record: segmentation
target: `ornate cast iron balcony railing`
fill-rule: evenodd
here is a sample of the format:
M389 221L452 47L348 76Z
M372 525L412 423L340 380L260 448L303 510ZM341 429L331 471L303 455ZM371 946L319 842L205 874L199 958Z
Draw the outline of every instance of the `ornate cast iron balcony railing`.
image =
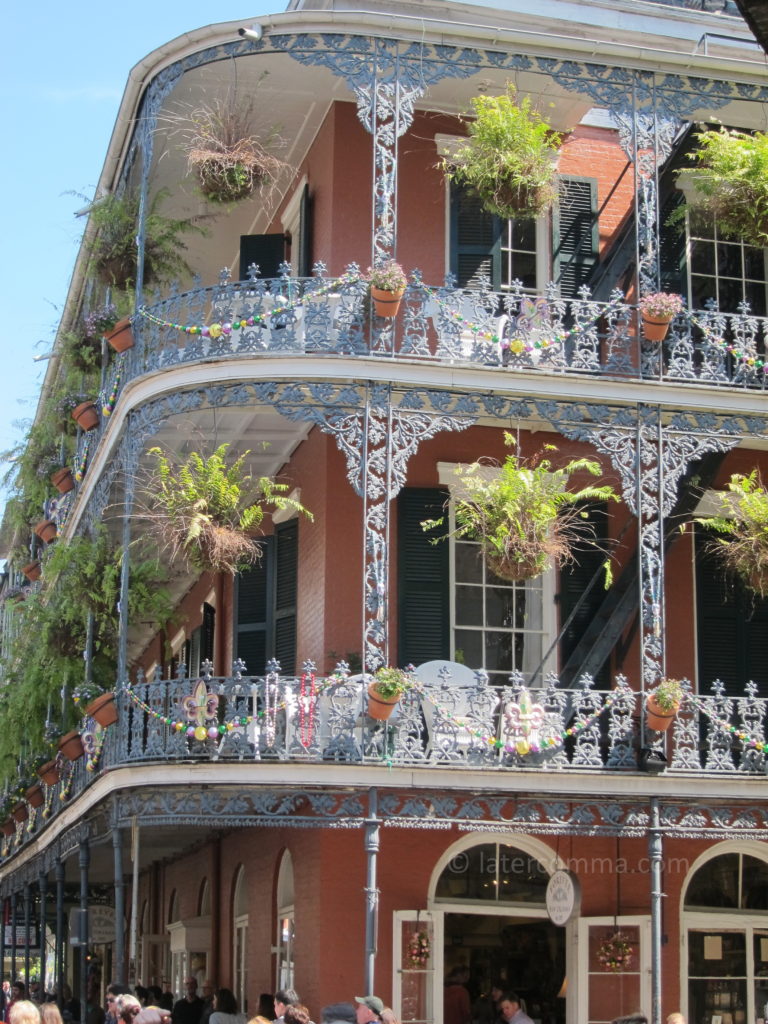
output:
M668 735L640 731L642 696L631 690L621 676L612 691L598 691L587 676L572 690L560 689L553 675L542 689L526 691L521 675L513 675L507 687L491 688L483 671L476 674L471 686L458 686L444 669L434 683L414 682L388 723L377 722L367 716L367 687L359 676L316 677L310 664L300 677L282 676L273 662L264 676L247 676L240 664L232 677L186 678L182 671L172 680L142 679L118 693L119 723L103 731L86 718L83 732L86 755L73 765L62 764L62 781L45 788L46 802L2 842L5 856L21 846L93 782L103 770L142 764L239 762L253 766L252 782L259 783L259 764L287 762L321 765L383 765L388 768L474 770L500 778L509 772L554 773L593 773L606 776L662 767L674 794L674 777L690 776L764 777L768 699L757 697L757 687L750 682L741 698L726 697L722 684L715 684L713 696L689 696Z
M339 279L327 278L321 265L315 277L228 282L171 296L145 309L136 322L137 346L128 355L122 376L123 381L142 373L203 360L273 354L375 356L493 368L507 376L520 371L567 374L766 389L765 320L744 312L732 315L708 311L680 315L665 343L647 342L638 331L636 310L616 291L608 302L594 301L585 287L578 299L564 300L551 287L545 297L528 297L519 286L500 293L482 287L472 291L426 286L415 270L396 319L371 318L367 285L354 264Z

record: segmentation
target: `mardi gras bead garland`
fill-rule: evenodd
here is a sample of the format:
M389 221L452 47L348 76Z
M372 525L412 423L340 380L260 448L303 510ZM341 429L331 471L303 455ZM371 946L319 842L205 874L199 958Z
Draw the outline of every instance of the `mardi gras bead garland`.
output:
M102 407L102 413L107 419L112 413L116 405L125 358L126 353L124 352L119 354L115 364L115 374L110 392L103 402Z
M692 312L689 316L691 323L701 330L706 340L722 350L736 361L768 376L768 362L756 355L751 355L740 350L737 345L728 342L711 327L701 322Z
M519 337L510 339L503 337L492 331L485 330L455 310L446 310L449 300L438 295L436 291L428 286L421 284L421 289L434 300L446 315L465 331L470 332L478 338L500 345L502 351L511 351L514 355L518 355L548 348L556 344L563 344L570 338L583 333L614 308L619 306L624 300L619 297L612 298L584 323L579 324L568 330L554 331L552 337L527 341Z
M436 701L433 694L428 693L419 681L413 681L411 687L432 703L440 714L457 728L464 729L473 737L494 748L523 756L549 751L554 752L562 747L568 739L573 738L591 727L603 713L615 703L615 696L609 693L602 706L589 715L576 721L557 736L545 737L538 742L528 739L528 749L523 752L516 744L509 744L498 738L468 727L464 719L454 716ZM174 719L154 710L129 687L127 694L137 707L175 732L184 732L186 736L202 742L207 739L217 739L239 727L245 727L257 720L267 720L268 740L274 743L275 718L278 711L287 709L286 701L277 701L276 692L268 693L265 688L265 708L252 715L236 716L228 722L196 726L185 721ZM310 716L309 730L301 733L307 737L307 742L301 741L303 746L310 746L316 699L327 688L339 683L343 677L333 675L318 683L311 673L303 683L304 690L299 697L300 731L304 728L301 724L302 706L306 707L305 714Z
M97 733L92 753L88 757L86 763L86 770L89 772L94 772L98 769L106 736L106 730L102 729Z
M209 325L186 325L164 320L151 313L144 307L138 310L139 314L152 323L163 328L171 329L192 336L198 335L216 340L221 337L228 337L242 329L266 324L276 317L303 307L307 302L336 290L341 287L362 281L361 275L354 273L345 273L338 278L294 301L286 300L265 313L254 313L248 317L222 322L215 322Z
M723 731L728 733L741 742L745 748L754 749L761 753L768 754L768 743L761 740L755 739L742 729L723 719L711 713L707 707L699 701L695 695L688 693L685 697L685 702L699 711Z
M78 465L75 470L75 479L77 482L81 482L85 474L91 442L92 434L88 433L86 436L84 444L81 458Z

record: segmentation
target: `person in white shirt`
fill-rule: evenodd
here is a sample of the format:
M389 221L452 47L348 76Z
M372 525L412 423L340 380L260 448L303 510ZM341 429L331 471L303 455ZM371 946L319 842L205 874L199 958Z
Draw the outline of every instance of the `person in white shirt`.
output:
M508 991L502 994L499 1004L499 1009L502 1020L508 1024L533 1024L532 1020L522 1009L520 998L516 993Z

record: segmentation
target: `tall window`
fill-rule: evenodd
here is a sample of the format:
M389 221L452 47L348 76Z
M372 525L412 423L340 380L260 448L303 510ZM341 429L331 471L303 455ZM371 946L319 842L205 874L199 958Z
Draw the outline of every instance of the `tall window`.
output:
M598 243L597 188L595 179L563 176L560 181L560 198L551 220L551 253L548 218L524 218L504 220L487 212L478 198L466 190L454 186L451 191L451 249L450 270L456 275L459 288L478 287L482 278L488 279L493 291L508 291L517 280L529 294L541 292L549 280L556 282L563 297L575 297L582 285L588 282L597 260Z
M241 866L237 873L234 890L233 903L233 965L234 993L238 1003L238 1009L242 1012L247 1011L248 940L248 894L244 868Z
M294 976L294 953L293 949L295 928L294 907L294 871L290 851L285 851L281 860L277 888L277 941L276 946L278 953L276 988L293 988Z
M746 245L739 239L721 238L715 220L699 212L690 211L688 215L688 248L689 286L692 309L705 309L708 301L713 299L722 312L738 312L740 303L748 302L751 314L764 317L767 311L766 290L766 250Z
M699 866L690 877L684 896L684 918L687 934L688 1020L754 1020L766 1017L765 1008L768 1003L768 866L760 843L746 844L754 850L754 854L746 849L715 855Z

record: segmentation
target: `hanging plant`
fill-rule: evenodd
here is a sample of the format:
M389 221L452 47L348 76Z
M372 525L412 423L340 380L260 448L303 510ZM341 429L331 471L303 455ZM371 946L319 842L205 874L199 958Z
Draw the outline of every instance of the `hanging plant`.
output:
M631 965L634 954L634 948L629 940L628 936L617 930L601 942L596 953L598 962L606 971L617 973L627 970Z
M721 562L727 571L739 577L748 589L762 597L768 596L768 494L757 467L748 474L733 474L727 485L727 491L720 494L718 513L707 517L697 517L695 521L718 536L712 539L709 548Z
M281 172L290 167L274 153L286 145L276 126L261 126L259 112L266 105L254 93L265 76L264 72L247 98L239 98L232 92L210 103L186 108L178 114L167 118L182 138L182 147L187 156L189 170L196 176L201 193L210 201L219 204L233 203L249 198L255 191L273 186Z
M137 192L131 190L120 196L109 194L93 201L88 208L90 229L85 238L84 245L89 257L92 270L104 285L121 289L131 288L136 282L138 251L136 239L138 229L140 200ZM156 193L149 203L145 219L144 262L144 286L168 283L178 278L190 278L193 272L184 257L187 246L184 238L191 233L205 236L206 230L199 222L199 218L173 218L162 215L158 210L169 194L165 188Z
M496 474L489 474L489 461L479 461L466 468L456 468L460 492L455 503L455 537L479 542L488 567L494 575L506 580L519 581L538 577L553 563L559 567L574 561L574 548L581 543L597 547L593 531L587 520L588 513L578 505L591 501L621 501L620 496L608 484L588 485L576 490L568 490L571 478L582 471L598 478L603 470L598 462L583 458L570 460L562 468L555 468L551 460L538 456L528 462L510 453ZM429 530L443 524L444 519L422 521L422 528ZM515 442L511 434L505 432L505 443L512 446ZM555 446L547 445L544 450L556 451Z
M266 477L255 478L243 469L249 450L228 465L226 456L229 445L224 443L208 456L193 451L182 464L156 447L147 452L156 460L156 468L147 487L147 517L154 525L162 540L171 549L171 559L182 555L191 567L199 571L223 572L232 575L258 560L261 548L252 538L259 532L266 510L288 510L313 517L300 503L285 495L289 487Z
M497 96L480 96L471 98L474 118L466 121L468 137L441 165L448 178L476 193L488 211L503 218L536 217L547 211L557 199L558 189L555 159L562 138L532 106L528 97L518 100L514 87L509 83L504 94Z
M426 931L421 930L411 934L408 941L407 952L407 961L409 966L419 968L425 968L428 963L431 951L431 945L429 935Z
M693 208L715 218L721 236L741 239L747 244L763 248L768 245L768 134L761 132L749 133L721 127L696 134L698 149L689 155L695 166L678 171L679 183L685 187L687 203Z

